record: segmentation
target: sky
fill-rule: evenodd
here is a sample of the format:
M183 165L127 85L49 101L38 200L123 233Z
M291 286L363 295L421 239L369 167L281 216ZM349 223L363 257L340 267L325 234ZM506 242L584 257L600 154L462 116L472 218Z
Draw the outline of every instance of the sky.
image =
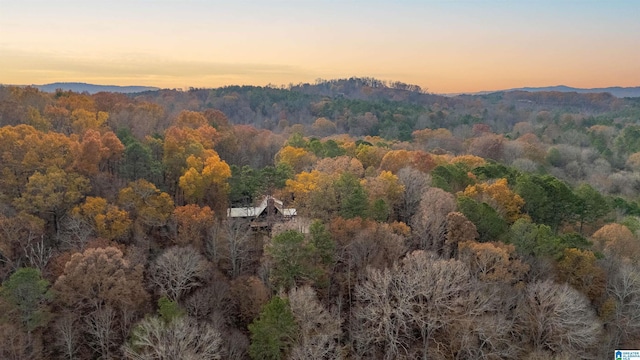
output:
M56 0L0 0L0 84L44 84L54 82L84 82L108 85L142 85L166 88L217 87L227 85L285 85L359 76L416 84L432 93L457 93L531 86L567 85L577 87L640 86L640 0L526 0L261 0Z

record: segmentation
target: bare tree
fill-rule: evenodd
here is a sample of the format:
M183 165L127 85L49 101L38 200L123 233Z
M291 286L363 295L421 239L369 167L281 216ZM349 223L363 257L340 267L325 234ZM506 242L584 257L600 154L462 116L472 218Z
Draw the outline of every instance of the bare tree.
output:
M453 195L439 188L430 188L422 195L418 209L412 219L411 224L414 234L417 239L417 249L436 251L439 252L443 249L445 241L447 228L447 215L456 210L456 203Z
M220 258L221 239L224 227L224 224L218 221L217 221L207 230L204 243L204 252L206 256L213 264L217 266Z
M291 289L289 293L289 303L293 314L299 329L299 337L291 352L290 358L295 360L316 359L335 359L340 358L339 349L339 338L341 334L340 327L341 323L339 316L332 314L323 307L318 300L315 291L309 286L302 286L304 287Z
M57 320L54 326L54 330L56 334L56 343L63 355L65 359L70 360L77 359L81 338L80 326L77 317L71 313L65 314Z
M633 347L637 343L640 336L640 271L632 265L627 263L621 263L617 270L612 271L612 275L608 283L607 291L609 295L615 302L615 309L609 325L610 349L615 349L627 346Z
M40 241L29 242L24 248L24 252L27 259L32 267L37 268L40 272L44 274L49 261L52 257L52 253L51 248L46 246L44 242L44 236L41 236Z
M12 217L7 217L0 213L0 278L7 273L24 266L28 259L26 251L30 244L36 243L38 239L42 239L44 232L44 221L37 217L25 213L21 213Z
M457 354L457 359L521 359L522 351L519 341L513 335L514 325L513 320L504 314L498 313L489 313L484 315L464 317L451 326L447 333L448 347L448 352Z
M149 317L141 321L134 329L131 342L125 345L123 349L126 358L137 360L168 359L210 360L215 359L222 359L224 355L222 337L220 332L207 323L199 322L189 316L175 319L168 324L156 317Z
M404 167L398 171L397 175L400 182L405 188L402 199L399 206L399 219L407 224L417 211L423 193L430 184L431 180L430 176L412 167Z
M90 337L88 343L95 352L103 359L111 359L115 354L117 348L116 345L119 340L116 328L116 313L114 309L108 306L90 313L85 319L86 325L86 332Z
M207 274L208 266L206 259L195 249L190 246L185 247L173 247L166 250L163 254L159 256L151 267L149 275L151 281L159 289L161 293L167 295L172 301L178 301L181 297L194 288L202 285L202 281Z
M247 336L237 329L230 329L226 338L226 353L227 359L232 360L243 360L247 358L248 354L248 350L250 342Z
M224 323L228 323L233 309L233 304L231 294L230 286L226 279L216 279L210 284L196 290L184 301L184 306L188 314L197 320L211 320L217 317L221 317Z
M244 270L247 263L248 264L251 247L250 248L253 233L248 222L236 221L228 221L225 225L224 239L226 244L223 257L228 260L230 267L229 275L234 278L241 274Z
M23 360L38 360L43 358L41 337L35 336L31 333L22 331L19 324L9 322L0 323L0 359Z
M463 263L455 260L436 260L434 254L416 250L405 258L401 265L397 264L391 269L376 270L369 268L366 272L366 279L356 288L355 295L358 303L354 312L354 320L355 326L352 330L356 350L360 355L376 357L376 352L380 352L385 359L392 359L403 356L408 356L411 348L419 347L425 359L435 337L436 332L450 325L463 313L465 301L469 299L472 278L468 269ZM417 344L415 334L420 334Z
M359 302L353 313L354 318L351 323L352 327L350 331L354 345L354 350L360 357L377 358L392 359L396 358L409 348L409 341L406 337L406 329L411 315L407 309L406 299L402 298L396 299L397 295L394 290L398 288L391 270L387 269L379 270L368 268L366 272L366 279L355 290L355 298Z
M64 216L60 221L60 228L57 234L57 239L63 244L63 248L66 249L79 251L83 251L86 245L93 233L93 230L90 224L81 216L69 215L71 216Z
M433 254L419 251L410 254L404 259L399 276L401 283L398 288L407 300L410 323L414 329L418 329L421 336L423 359L427 357L436 340L435 333L448 327L468 311L468 301L473 298L474 300L487 300L474 298L470 295L473 284L471 274L467 266L462 262L455 260L436 260Z
M572 354L583 359L594 358L593 351L603 328L585 296L565 283L561 285L548 280L547 281L531 283L526 287L516 310L517 324L519 331L534 351L549 352L553 354Z
M465 358L489 359L494 358L517 358L521 351L518 339L513 337L514 326L508 315L508 308L513 304L496 292L498 288L476 282L466 264L456 260L442 260L434 253L415 251L390 269L367 269L364 280L355 289L356 303L351 324L351 333L355 352L360 357L389 359L404 358L440 358L444 359Z

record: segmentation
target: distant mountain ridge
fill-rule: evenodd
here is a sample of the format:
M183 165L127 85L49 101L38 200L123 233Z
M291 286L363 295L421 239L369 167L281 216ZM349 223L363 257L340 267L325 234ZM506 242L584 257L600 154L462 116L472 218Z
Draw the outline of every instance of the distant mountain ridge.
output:
M148 91L155 91L160 89L156 87L142 86L128 86L106 85L101 85L73 82L58 82L54 83L41 85L31 85L34 87L45 92L54 92L59 89L81 93L86 92L93 94L100 92L129 93L136 93Z
M630 97L640 97L640 86L636 87L617 87L595 88L576 88L563 85L557 85L559 86L537 87L526 87L492 91L484 91L473 93L465 93L469 95L484 95L499 92L511 92L515 91L538 92L565 92L588 93L609 93L614 96L619 98ZM455 94L459 96L463 94Z
M591 93L609 93L614 96L619 98L630 97L640 97L640 86L636 87L616 87L594 88L577 88L564 85L556 85L558 86L538 87L525 87L491 91L484 91L469 93L431 94L432 95L450 96L465 95L485 95L500 92L512 92L516 91L537 92L562 92ZM74 82L58 82L50 84L36 85L31 85L45 92L54 92L59 89L81 93L86 92L93 94L100 92L129 93L136 93L161 90L160 88L147 86L132 86L102 85ZM300 85L296 85L292 90L304 91ZM306 86L314 86L310 84L302 84Z

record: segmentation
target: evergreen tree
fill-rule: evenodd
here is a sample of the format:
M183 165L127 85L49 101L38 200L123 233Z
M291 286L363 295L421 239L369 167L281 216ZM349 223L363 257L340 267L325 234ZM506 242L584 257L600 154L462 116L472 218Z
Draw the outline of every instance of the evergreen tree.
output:
M3 283L0 289L0 296L6 300L10 305L12 309L6 315L16 314L19 321L28 331L32 330L46 322L48 312L46 310L45 302L51 298L51 294L48 290L49 284L47 280L43 279L39 270L34 268L20 268L7 280Z
M289 306L289 301L276 295L270 302L266 304L258 318L253 323L249 325L249 330L251 334L251 343L249 349L249 354L252 359L278 360L285 358L288 351L294 343L298 329L293 315Z

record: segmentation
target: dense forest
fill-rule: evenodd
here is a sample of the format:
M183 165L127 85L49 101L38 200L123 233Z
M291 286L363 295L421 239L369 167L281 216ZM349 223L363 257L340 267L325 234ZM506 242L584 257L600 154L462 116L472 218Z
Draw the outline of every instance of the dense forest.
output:
M43 92L31 87L0 86L0 359L609 359L615 348L640 348L640 98L618 98L606 93L590 94L518 91L448 97L434 95L414 85L362 77L277 87L232 86L214 89L160 90L130 94L108 93ZM228 218L229 208L252 208L268 197L279 200L297 216L260 227L249 219Z

